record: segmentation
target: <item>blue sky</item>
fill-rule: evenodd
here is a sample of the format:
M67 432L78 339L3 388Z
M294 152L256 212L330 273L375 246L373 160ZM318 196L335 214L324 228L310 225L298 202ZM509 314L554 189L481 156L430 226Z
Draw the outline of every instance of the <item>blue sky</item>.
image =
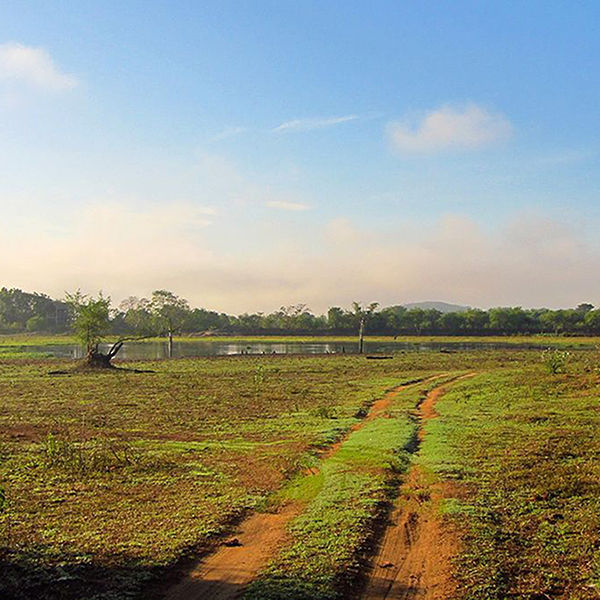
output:
M0 4L0 284L57 294L79 287L92 293L101 288L116 300L167 286L200 306L231 311L277 309L280 305L306 301L317 312L332 304L377 300L387 304L437 298L481 306L508 304L560 306L585 301L600 304L600 283L592 280L600 265L600 247L595 235L600 220L599 5L595 2L458 2L314 1L10 2Z

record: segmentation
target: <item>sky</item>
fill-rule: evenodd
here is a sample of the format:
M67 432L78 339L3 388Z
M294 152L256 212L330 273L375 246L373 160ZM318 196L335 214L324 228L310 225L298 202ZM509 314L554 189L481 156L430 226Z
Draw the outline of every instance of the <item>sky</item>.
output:
M600 2L514 1L203 0L53 1L4 0L0 5L0 285L61 296L76 289L110 295L115 304L129 295L148 296L155 289L170 289L197 306L233 313L276 310L283 305L306 303L315 312L360 301L389 305L426 300L441 300L485 308L502 305L565 307L584 302L600 305Z

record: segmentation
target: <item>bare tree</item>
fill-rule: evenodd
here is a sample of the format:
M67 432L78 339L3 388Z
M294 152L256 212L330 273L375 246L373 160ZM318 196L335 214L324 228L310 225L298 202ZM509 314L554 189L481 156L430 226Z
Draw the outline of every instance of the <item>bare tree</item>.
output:
M357 302L353 302L352 307L358 323L359 329L359 333L358 350L361 355L364 351L364 336L368 320L380 304L376 302L373 302L365 306L361 303Z

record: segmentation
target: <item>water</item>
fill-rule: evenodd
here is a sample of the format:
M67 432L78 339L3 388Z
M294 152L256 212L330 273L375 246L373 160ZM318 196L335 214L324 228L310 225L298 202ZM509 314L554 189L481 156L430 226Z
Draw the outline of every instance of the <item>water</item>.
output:
M306 354L317 355L324 354L357 353L359 344L351 342L236 342L200 340L195 341L173 342L173 357L197 357L251 354ZM373 342L365 341L365 352L376 354L404 351L440 351L509 350L546 349L548 344L519 344L492 342L425 342L421 343L403 342ZM139 342L126 342L116 358L120 359L145 360L168 358L168 345L166 341L141 341ZM84 352L80 346L73 344L50 345L44 345L23 347L24 351L47 353L55 357L77 359L83 358ZM100 351L107 352L111 344L100 345Z

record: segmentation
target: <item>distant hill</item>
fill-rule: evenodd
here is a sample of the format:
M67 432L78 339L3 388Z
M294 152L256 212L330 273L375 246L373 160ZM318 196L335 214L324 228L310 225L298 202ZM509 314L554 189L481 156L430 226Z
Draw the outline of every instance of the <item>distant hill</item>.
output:
M435 309L443 313L460 312L464 312L471 307L452 304L444 302L436 301L423 301L425 302L407 303L402 305L408 309L418 308L425 309Z

